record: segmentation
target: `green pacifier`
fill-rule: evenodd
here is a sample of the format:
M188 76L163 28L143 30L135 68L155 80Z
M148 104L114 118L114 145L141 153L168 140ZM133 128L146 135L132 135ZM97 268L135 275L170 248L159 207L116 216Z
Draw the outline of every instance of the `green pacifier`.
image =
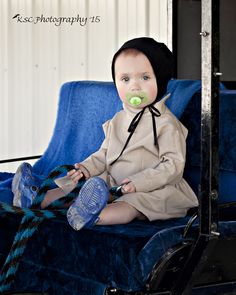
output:
M129 99L129 103L135 106L137 106L141 104L142 103L142 99L141 98L137 96L134 96Z

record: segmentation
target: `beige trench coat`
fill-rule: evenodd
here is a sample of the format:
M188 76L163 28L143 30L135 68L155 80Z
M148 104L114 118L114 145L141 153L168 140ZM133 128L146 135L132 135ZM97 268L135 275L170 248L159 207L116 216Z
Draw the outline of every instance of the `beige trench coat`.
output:
M105 134L105 139L99 150L81 163L87 168L91 176L97 175L103 178L107 183L109 187L116 185L120 185L123 178L129 178L134 184L137 192L124 195L115 201L124 201L128 203L144 214L150 220L165 219L185 216L188 209L198 205L198 201L196 196L188 184L183 178L183 174L185 163L187 130L175 116L170 111L165 104L167 96L154 105L160 111L161 116L156 118L156 125L158 140L158 149L154 144L152 120L151 114L147 108L141 119L128 145L120 158L112 166L110 165L119 155L124 145L129 134L127 130L133 118L140 110L124 105L124 110L120 111L110 120L106 122L103 126Z

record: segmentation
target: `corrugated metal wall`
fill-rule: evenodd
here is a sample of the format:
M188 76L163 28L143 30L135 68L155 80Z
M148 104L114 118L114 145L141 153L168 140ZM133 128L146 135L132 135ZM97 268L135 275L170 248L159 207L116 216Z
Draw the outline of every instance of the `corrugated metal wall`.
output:
M110 67L111 60L114 53L122 43L131 38L141 36L151 36L160 41L168 43L168 36L167 0L0 0L0 33L1 37L0 50L0 159L12 158L40 154L44 152L52 134L56 116L58 95L61 84L71 80L111 80ZM0 171L14 171L19 163L0 165Z

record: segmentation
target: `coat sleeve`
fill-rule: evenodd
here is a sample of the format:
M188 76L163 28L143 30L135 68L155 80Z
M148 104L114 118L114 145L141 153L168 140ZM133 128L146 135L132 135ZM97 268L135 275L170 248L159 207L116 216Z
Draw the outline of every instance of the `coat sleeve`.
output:
M136 188L136 191L147 192L155 190L165 186L165 185L178 183L182 178L185 164L186 148L186 143L187 129L183 125L179 128L173 124L174 125L167 125L162 127L159 134L158 138L159 158L160 160L155 167L151 168L144 169L144 170L128 177L134 184Z
M107 149L109 141L110 127L109 129L110 124L110 120L103 124L103 129L105 134L105 138L99 150L91 155L86 159L82 162L80 164L82 165L89 171L90 175L90 176L94 176L99 175L105 171L106 169L106 159Z

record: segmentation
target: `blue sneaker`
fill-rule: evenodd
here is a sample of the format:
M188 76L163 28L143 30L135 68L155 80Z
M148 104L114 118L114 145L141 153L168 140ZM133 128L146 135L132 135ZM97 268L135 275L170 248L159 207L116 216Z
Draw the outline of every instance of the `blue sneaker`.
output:
M22 163L18 168L14 176L12 183L12 192L14 193L13 204L15 206L25 208L29 208L32 204L33 200L36 196L38 191L38 184L36 180L32 174L32 166L28 163Z
M99 215L102 210L106 205L108 200L109 192L107 185L104 180L98 177L93 177L86 181L86 183L82 187L80 191L78 196L73 204L69 208L67 212L67 219L69 223L75 230L79 230L84 227L87 228L94 226L99 219Z

